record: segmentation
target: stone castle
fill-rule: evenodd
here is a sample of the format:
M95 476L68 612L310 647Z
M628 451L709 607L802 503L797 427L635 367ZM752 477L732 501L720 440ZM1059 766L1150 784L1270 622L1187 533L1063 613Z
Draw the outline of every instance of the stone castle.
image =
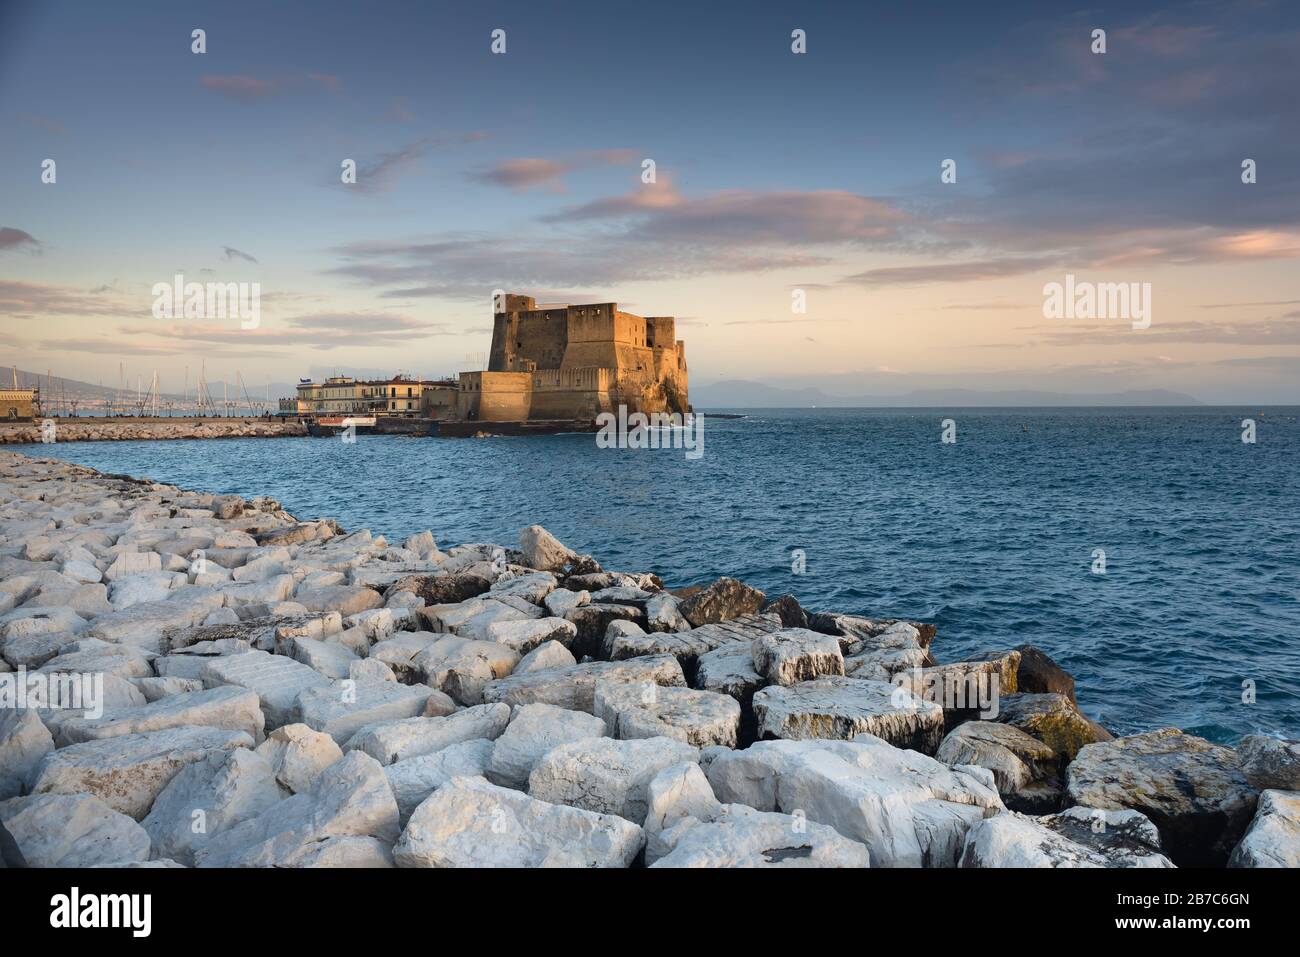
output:
M616 412L621 404L631 412L686 412L689 408L684 342L675 338L675 317L642 317L620 310L614 302L574 305L545 305L539 308L531 296L504 294L496 296L492 343L487 371L460 373L456 413L461 420L501 421L594 419L600 412Z

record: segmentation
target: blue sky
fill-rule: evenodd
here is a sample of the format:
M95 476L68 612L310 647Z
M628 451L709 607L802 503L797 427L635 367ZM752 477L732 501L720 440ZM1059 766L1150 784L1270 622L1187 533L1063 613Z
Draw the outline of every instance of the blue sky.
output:
M209 362L209 376L283 381L336 368L449 373L487 350L490 291L501 286L551 299L617 300L641 314L679 314L694 383L744 377L800 384L829 379L851 392L893 392L918 387L1109 389L1176 388L1213 401L1300 401L1300 144L1294 104L1300 19L1293 4L826 4L1 3L0 22L0 347L18 365L88 379L115 377L117 363L179 383L183 368ZM1153 325L1139 334L1125 323L1044 320L1041 287L1065 276L1153 284ZM152 318L151 286L180 272L193 281L259 281L264 321L256 331L228 322ZM1257 160L1259 182L1240 183L1241 158ZM358 183L339 183L340 162L356 160ZM40 183L42 159L57 160L57 184ZM807 291L808 313L791 313L791 289ZM956 160L957 183L940 184L939 163ZM1092 29L1107 30L1107 53L1090 52ZM807 31L807 54L790 52L793 28ZM492 29L506 30L506 54L489 52ZM655 159L658 183L641 183L642 159ZM190 32L205 29L207 53L192 54Z

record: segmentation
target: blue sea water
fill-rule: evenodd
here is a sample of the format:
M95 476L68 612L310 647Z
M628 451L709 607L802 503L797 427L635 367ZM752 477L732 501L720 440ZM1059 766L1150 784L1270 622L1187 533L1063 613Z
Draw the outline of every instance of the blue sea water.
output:
M481 540L514 545L520 527L537 522L611 569L656 571L673 587L729 574L773 593L792 592L808 609L934 620L939 660L1031 642L1075 675L1081 707L1119 734L1172 725L1226 743L1253 731L1300 738L1300 561L1297 553L1300 408L887 410L843 409L752 410L745 419L706 419L704 457L692 461L680 450L599 449L592 434L470 440L360 436L354 445L328 438L76 443L14 449L206 491L273 496L299 518L334 517L348 530L365 527L395 540L428 527L443 545ZM1241 442L1243 417L1257 420L1257 443ZM957 443L939 442L944 418L956 420ZM793 549L806 553L806 574L792 573ZM1105 574L1093 573L1096 549L1105 550Z

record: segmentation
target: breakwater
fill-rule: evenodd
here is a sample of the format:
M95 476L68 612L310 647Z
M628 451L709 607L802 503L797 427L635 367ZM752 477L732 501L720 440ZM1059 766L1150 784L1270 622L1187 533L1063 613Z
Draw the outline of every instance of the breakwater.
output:
M158 862L172 866L970 866L1267 866L1296 861L1297 747L1254 735L1232 749L1169 728L1116 738L1077 708L1073 680L1039 647L999 647L941 664L942 637L930 623L803 606L793 595L770 596L730 576L686 586L651 571L612 571L532 525L513 544L440 546L430 530L395 541L327 519L299 520L274 500L197 492L8 452L0 456L0 692L35 674L99 677L98 700L73 707L0 708L0 820L29 864ZM96 841L67 840L67 828L94 828ZM192 808L207 808L207 829L191 828Z
M0 444L56 444L61 442L200 439L219 438L251 438L301 436L307 434L306 426L301 422L262 418L132 417L45 418L29 423L0 422Z

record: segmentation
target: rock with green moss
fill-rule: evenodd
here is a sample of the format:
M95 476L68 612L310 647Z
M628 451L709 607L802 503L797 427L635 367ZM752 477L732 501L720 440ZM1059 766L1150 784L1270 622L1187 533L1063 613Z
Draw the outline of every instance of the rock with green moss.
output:
M1021 693L1000 696L996 720L1013 726L1039 739L1068 761L1073 759L1085 745L1110 740L1114 737L1097 723L1083 715L1067 697L1058 693L1035 694Z

